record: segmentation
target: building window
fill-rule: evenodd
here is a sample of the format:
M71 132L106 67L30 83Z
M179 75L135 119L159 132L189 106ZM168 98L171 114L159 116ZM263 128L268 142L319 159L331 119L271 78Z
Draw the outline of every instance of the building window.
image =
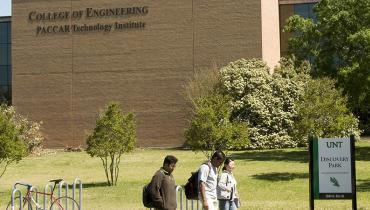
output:
M310 18L316 21L316 16L314 12L314 7L316 3L303 3L299 4L282 4L279 6L280 36L280 42L281 56L284 56L288 54L288 41L292 34L282 32L285 25L288 18L293 15L299 15L305 18Z
M10 105L12 101L11 94L11 39L11 22L9 21L2 21L4 22L0 22L0 103L7 103Z
M314 7L315 3L308 3L304 4L298 4L294 5L294 14L299 15L305 18L309 18L314 20L315 22L316 20L316 16L314 12Z

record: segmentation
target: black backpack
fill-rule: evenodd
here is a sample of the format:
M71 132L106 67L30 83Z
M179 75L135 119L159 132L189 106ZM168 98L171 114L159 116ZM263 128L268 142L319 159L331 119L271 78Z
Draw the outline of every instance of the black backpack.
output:
M184 187L185 191L186 198L189 200L199 200L198 194L199 192L199 184L198 180L199 170L195 172L192 172L190 177ZM207 163L203 163L206 164L209 166Z
M184 187L185 191L186 198L189 200L198 200L199 185L198 178L199 170L195 172L190 173L192 174L188 180Z
M153 201L152 197L150 193L150 187L151 187L150 183L148 184L146 184L143 188L143 192L142 197L143 205L148 208L153 208L155 207Z

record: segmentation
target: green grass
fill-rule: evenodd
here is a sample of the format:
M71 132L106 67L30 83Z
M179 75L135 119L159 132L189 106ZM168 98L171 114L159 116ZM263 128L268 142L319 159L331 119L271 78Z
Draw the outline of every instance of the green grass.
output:
M36 185L41 189L50 179L63 178L70 183L78 176L84 183L83 193L85 210L134 210L143 209L141 202L142 186L150 180L154 172L161 166L164 156L168 154L175 155L179 160L174 174L177 184L183 185L192 171L195 171L204 159L203 153L195 153L191 151L159 149L138 149L134 152L123 156L121 162L121 168L118 186L108 188L105 183L106 179L99 159L89 157L85 152L75 152L71 153L57 152L26 158L17 164L11 166L0 180L0 209L4 209L10 197L10 193L13 183L20 180ZM241 151L231 153L236 160L235 175L238 181L239 191L241 195L242 209L308 209L308 187L308 152L303 149L285 149L283 150ZM370 169L369 165L370 157L370 141L362 141L356 144L356 156L358 200L358 209L370 209ZM315 209L352 209L350 200L341 201L315 201Z

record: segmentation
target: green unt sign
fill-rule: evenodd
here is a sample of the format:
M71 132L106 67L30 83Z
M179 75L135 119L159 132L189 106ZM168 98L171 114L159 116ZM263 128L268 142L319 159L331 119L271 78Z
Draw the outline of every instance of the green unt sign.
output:
M310 203L311 209L314 209L314 199L352 199L352 205L353 209L357 209L356 204L355 166L354 149L354 138L320 138L312 137L310 140Z

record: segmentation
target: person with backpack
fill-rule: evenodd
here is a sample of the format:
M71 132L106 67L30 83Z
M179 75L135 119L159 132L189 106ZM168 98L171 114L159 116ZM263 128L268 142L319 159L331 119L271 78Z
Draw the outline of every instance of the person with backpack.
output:
M198 173L199 191L199 198L203 206L204 210L217 210L218 208L217 191L217 184L218 168L223 162L225 158L225 154L221 151L218 150L212 155L211 160L207 161L206 163L201 165Z
M174 178L172 174L176 166L178 159L171 155L169 155L164 158L163 166L156 172L152 178L149 189L153 204L154 208L158 210L176 210L177 206L176 193L176 187Z
M217 195L219 202L219 209L222 210L235 210L240 207L239 198L238 192L236 187L237 183L237 182L232 172L235 166L235 164L234 160L230 158L226 158L224 164L221 175L220 176L217 188Z

